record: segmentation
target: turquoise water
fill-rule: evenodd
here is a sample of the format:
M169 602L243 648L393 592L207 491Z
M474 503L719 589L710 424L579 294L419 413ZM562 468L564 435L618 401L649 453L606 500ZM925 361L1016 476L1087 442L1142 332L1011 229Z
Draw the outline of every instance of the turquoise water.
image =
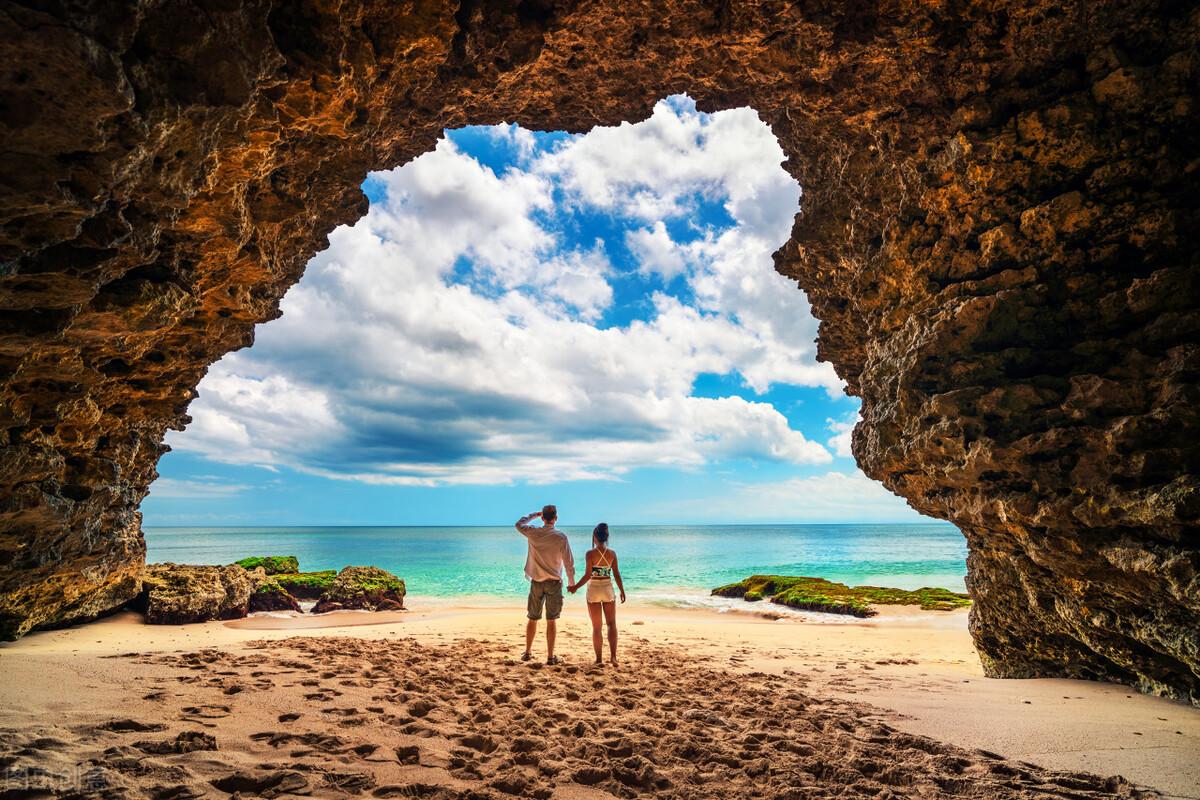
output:
M714 587L758 572L817 576L850 584L875 584L907 589L932 586L964 591L966 549L964 537L949 523L905 525L612 526L611 546L619 554L622 575L629 593L654 602L688 604ZM297 555L303 570L336 569L352 564L380 566L404 578L411 595L438 597L487 596L522 596L527 589L523 574L525 539L511 527L146 527L149 562L226 563L251 555ZM590 545L590 528L564 526L579 564Z

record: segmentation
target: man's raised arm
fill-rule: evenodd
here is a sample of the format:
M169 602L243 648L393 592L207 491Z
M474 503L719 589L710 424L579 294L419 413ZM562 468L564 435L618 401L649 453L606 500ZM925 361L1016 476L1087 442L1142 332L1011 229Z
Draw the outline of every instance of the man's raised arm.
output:
M535 512L522 517L518 520L515 525L516 530L526 537L532 531L536 529L528 524L532 519L537 518L541 516L541 512Z

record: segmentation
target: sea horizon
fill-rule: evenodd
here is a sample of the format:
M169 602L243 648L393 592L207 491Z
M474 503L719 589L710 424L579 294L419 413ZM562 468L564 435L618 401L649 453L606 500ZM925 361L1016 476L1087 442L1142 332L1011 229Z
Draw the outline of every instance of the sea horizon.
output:
M219 524L186 524L180 523L162 524L158 523L144 524L143 528L159 529L164 528L380 528L475 528L512 527L514 522L505 522L466 524L386 523L356 524L309 524L305 525L266 523L252 525L239 523ZM847 527L867 525L885 525L891 527L905 527L935 525L957 529L953 523L940 520L931 520L919 522L727 522L712 523L690 522L618 522L608 523L615 526L660 527L771 527L778 526L801 527ZM559 527L584 528L584 524Z
M966 542L954 525L937 521L926 523L829 523L673 525L611 525L612 541L630 597L668 607L728 607L731 600L710 597L711 589L756 574L806 575L854 585L879 585L911 590L927 586L965 591ZM374 565L403 577L412 596L487 602L494 598L524 596L525 540L509 525L219 526L145 525L148 561L199 564L229 563L248 556L295 555L303 571L338 569L348 565ZM572 544L578 577L590 542L591 526L560 526ZM753 547L730 530L754 531Z

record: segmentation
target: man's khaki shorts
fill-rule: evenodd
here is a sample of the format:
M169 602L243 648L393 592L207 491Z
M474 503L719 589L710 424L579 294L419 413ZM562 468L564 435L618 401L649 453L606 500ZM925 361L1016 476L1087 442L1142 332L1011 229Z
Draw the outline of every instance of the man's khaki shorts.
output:
M541 619L543 606L544 605L547 620L556 620L561 614L563 603L563 585L561 580L545 580L543 581L531 581L527 604L527 610L528 618L532 620Z

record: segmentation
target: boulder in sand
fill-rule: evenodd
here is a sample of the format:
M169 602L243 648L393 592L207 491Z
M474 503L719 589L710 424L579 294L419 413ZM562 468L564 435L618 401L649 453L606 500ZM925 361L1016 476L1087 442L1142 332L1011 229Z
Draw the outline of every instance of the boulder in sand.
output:
M329 611L349 609L384 610L402 610L406 591L404 581L389 572L376 567L347 566L340 571L330 586L322 595L313 609L313 613L323 613Z
M249 612L276 611L302 611L298 601L275 577L265 572L261 566L248 572L251 578L252 588L249 598Z
M204 566L164 563L148 565L143 574L143 591L139 603L144 609L146 623L173 625L244 617L248 613L250 596L253 586L250 573L237 565L217 566Z

